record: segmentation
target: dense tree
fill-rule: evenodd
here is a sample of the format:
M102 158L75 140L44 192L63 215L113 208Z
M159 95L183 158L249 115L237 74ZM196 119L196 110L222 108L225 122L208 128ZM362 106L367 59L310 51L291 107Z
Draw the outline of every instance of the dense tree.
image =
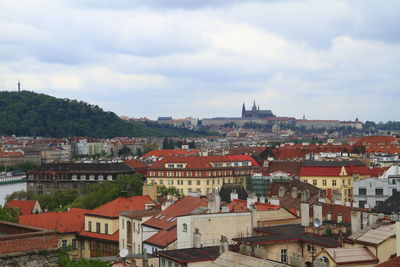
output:
M33 198L38 200L40 205L42 208L51 211L57 210L56 211L66 210L68 205L74 201L77 198L78 194L76 190L70 189L66 189L64 190L57 190L52 194L35 195Z
M91 105L81 101L66 99L59 99L46 95L27 91L17 92L8 92L4 91L0 93L0 135L35 136L58 137L81 136L86 136L107 138L119 136L135 136L139 137L154 136L200 136L209 135L208 131L192 131L187 129L175 127L171 125L161 125L154 122L141 122L133 121L129 122L121 119L113 112L105 112L96 105Z
M0 205L0 220L2 220L12 222L18 222L19 212L19 208L15 208L1 207Z
M94 184L87 188L84 195L74 200L70 206L73 207L88 209L93 209L99 206L109 202L121 196L130 196L141 195L144 182L143 181L143 176L138 173L131 175L118 175L115 182L109 181L104 181L100 183Z
M164 186L166 185L162 185L157 187L157 192L159 196L165 196L170 195L181 196L181 194L177 188L173 186L169 187Z
M126 157L130 155L132 155L132 150L128 147L126 145L122 147L118 152L118 156L122 157Z
M30 191L16 191L12 193L8 195L7 194L5 199L6 203L10 202L12 200L33 200L34 198L34 194Z
M67 249L63 248L61 248L58 253L58 263L60 267L106 267L110 266L110 263L98 260L89 259L85 259L71 260L68 253Z

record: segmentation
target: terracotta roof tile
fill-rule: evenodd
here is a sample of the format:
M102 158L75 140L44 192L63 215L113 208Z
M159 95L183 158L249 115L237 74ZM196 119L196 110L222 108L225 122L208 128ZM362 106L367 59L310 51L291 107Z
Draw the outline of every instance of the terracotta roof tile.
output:
M110 235L98 233L92 232L88 232L83 230L83 231L80 232L80 236L83 236L89 238L104 240L112 241L117 242L119 242L119 230L114 233L115 234Z
M176 224L172 229L168 230L162 230L158 232L157 233L146 240L143 242L149 244L164 248L165 247L177 240L177 229Z
M19 223L51 230L56 230L60 233L70 233L74 232L79 233L84 227L84 214L90 210L83 209L72 209L67 212L48 212L39 214L23 215L19 217Z
M14 207L19 208L20 215L27 215L32 214L33 209L36 203L36 200L11 200L11 201L7 203L7 207Z
M145 209L145 203L154 203L151 198L147 195L144 196L133 196L128 198L120 197L95 209L87 213L89 215L94 215L108 217L118 217L120 212L124 211L141 210Z
M376 267L396 267L400 266L400 256L396 256L398 257L395 257L377 265L374 266Z
M193 149L167 149L163 150L153 150L147 153L140 158L157 157L178 156L198 155L200 151L201 150Z

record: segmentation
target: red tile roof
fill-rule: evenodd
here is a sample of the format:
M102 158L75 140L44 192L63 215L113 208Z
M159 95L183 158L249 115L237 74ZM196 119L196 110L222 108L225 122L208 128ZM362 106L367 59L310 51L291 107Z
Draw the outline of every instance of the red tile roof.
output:
M247 200L235 199L235 200L229 203L228 206L230 212L236 212L249 211L247 207ZM281 207L277 205L267 204L267 203L255 202L256 210L264 211L269 210L279 210Z
M379 264L377 265L374 266L376 267L399 267L400 265L400 256L396 256L398 257L395 257Z
M146 243L160 247L165 247L174 242L177 238L177 228L175 225L172 229L168 230L162 230L157 233L146 240L145 239L145 243Z
M147 195L144 196L133 196L128 198L120 197L91 211L86 214L89 215L94 215L106 217L111 217L113 218L118 217L120 212L124 211L141 210L145 209L145 203L154 203L151 198Z
M302 176L340 176L340 175L342 168L341 166L302 166L298 175L301 177ZM366 175L370 175L370 169L366 166L360 166L351 165L344 167L348 176L350 176L354 174Z
M67 212L48 212L39 214L23 215L19 217L19 223L36 227L52 230L56 230L60 233L72 233L74 232L79 233L84 227L84 214L90 210L83 209L72 209Z
M15 157L23 157L24 155L23 153L19 152L0 152L0 158Z
M183 156L194 155L198 155L200 151L201 150L193 149L167 149L165 150L153 150L149 152L142 156L142 158L155 157L178 156Z
M148 165L137 160L132 159L130 160L124 160L124 163L130 167L134 169L147 169L149 166Z
M161 229L169 229L176 224L176 220L172 220L178 216L190 214L191 212L199 207L208 207L208 202L207 204L208 199L205 197L200 197L185 196L164 210L160 212L157 216L155 216L148 220L143 224L154 228Z
M33 209L36 203L36 200L11 200L11 201L7 203L7 207L14 207L19 208L20 215L27 215L32 214Z
M347 223L351 223L351 209L353 208L344 205L340 205L327 203L321 203L322 205L322 209L323 217L326 218L327 214L330 213L332 214L332 221L337 221L337 215L341 213L342 217L343 222ZM310 216L312 215L311 213Z
M218 162L236 162L251 161L251 166L246 167L260 167L260 165L252 156L248 155L229 155L227 156L179 156L167 157L155 163L150 169L154 169L165 168L165 164L172 163L183 163L187 164L185 169L208 169L213 168L211 163Z
M93 232L88 232L84 230L83 229L80 233L80 236L83 236L89 238L95 239L106 240L110 241L119 242L119 230L117 230L114 234L110 235Z

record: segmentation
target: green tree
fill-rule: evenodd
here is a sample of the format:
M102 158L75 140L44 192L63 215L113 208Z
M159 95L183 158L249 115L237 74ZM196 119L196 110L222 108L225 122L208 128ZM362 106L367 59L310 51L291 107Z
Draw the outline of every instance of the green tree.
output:
M158 195L163 197L169 195L181 196L181 194L177 188L173 186L169 187L164 186L166 185L162 185L157 187L157 191Z
M19 214L19 208L10 207L12 208L4 207L0 207L0 220L9 221L9 222L13 222L17 223L18 222Z
M30 191L25 191L21 190L23 191L16 191L8 195L7 194L5 199L6 203L10 202L12 200L33 200L34 198L34 194Z
M118 156L126 157L133 154L131 148L130 148L125 145L125 146L122 147L118 152Z
M111 263L98 260L86 259L71 260L70 258L67 250L63 248L60 248L58 254L58 263L60 267L107 267L111 265L109 264Z

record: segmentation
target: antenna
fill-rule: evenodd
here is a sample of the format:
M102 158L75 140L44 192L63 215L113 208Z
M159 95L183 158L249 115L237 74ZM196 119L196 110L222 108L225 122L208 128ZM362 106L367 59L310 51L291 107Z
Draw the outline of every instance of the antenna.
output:
M127 257L129 253L127 249L121 249L119 252L119 256L124 259L125 258Z
M315 218L313 222L314 227L316 227L317 228L321 226L321 224L320 219L316 218Z
M18 78L18 92L20 92L20 80Z

